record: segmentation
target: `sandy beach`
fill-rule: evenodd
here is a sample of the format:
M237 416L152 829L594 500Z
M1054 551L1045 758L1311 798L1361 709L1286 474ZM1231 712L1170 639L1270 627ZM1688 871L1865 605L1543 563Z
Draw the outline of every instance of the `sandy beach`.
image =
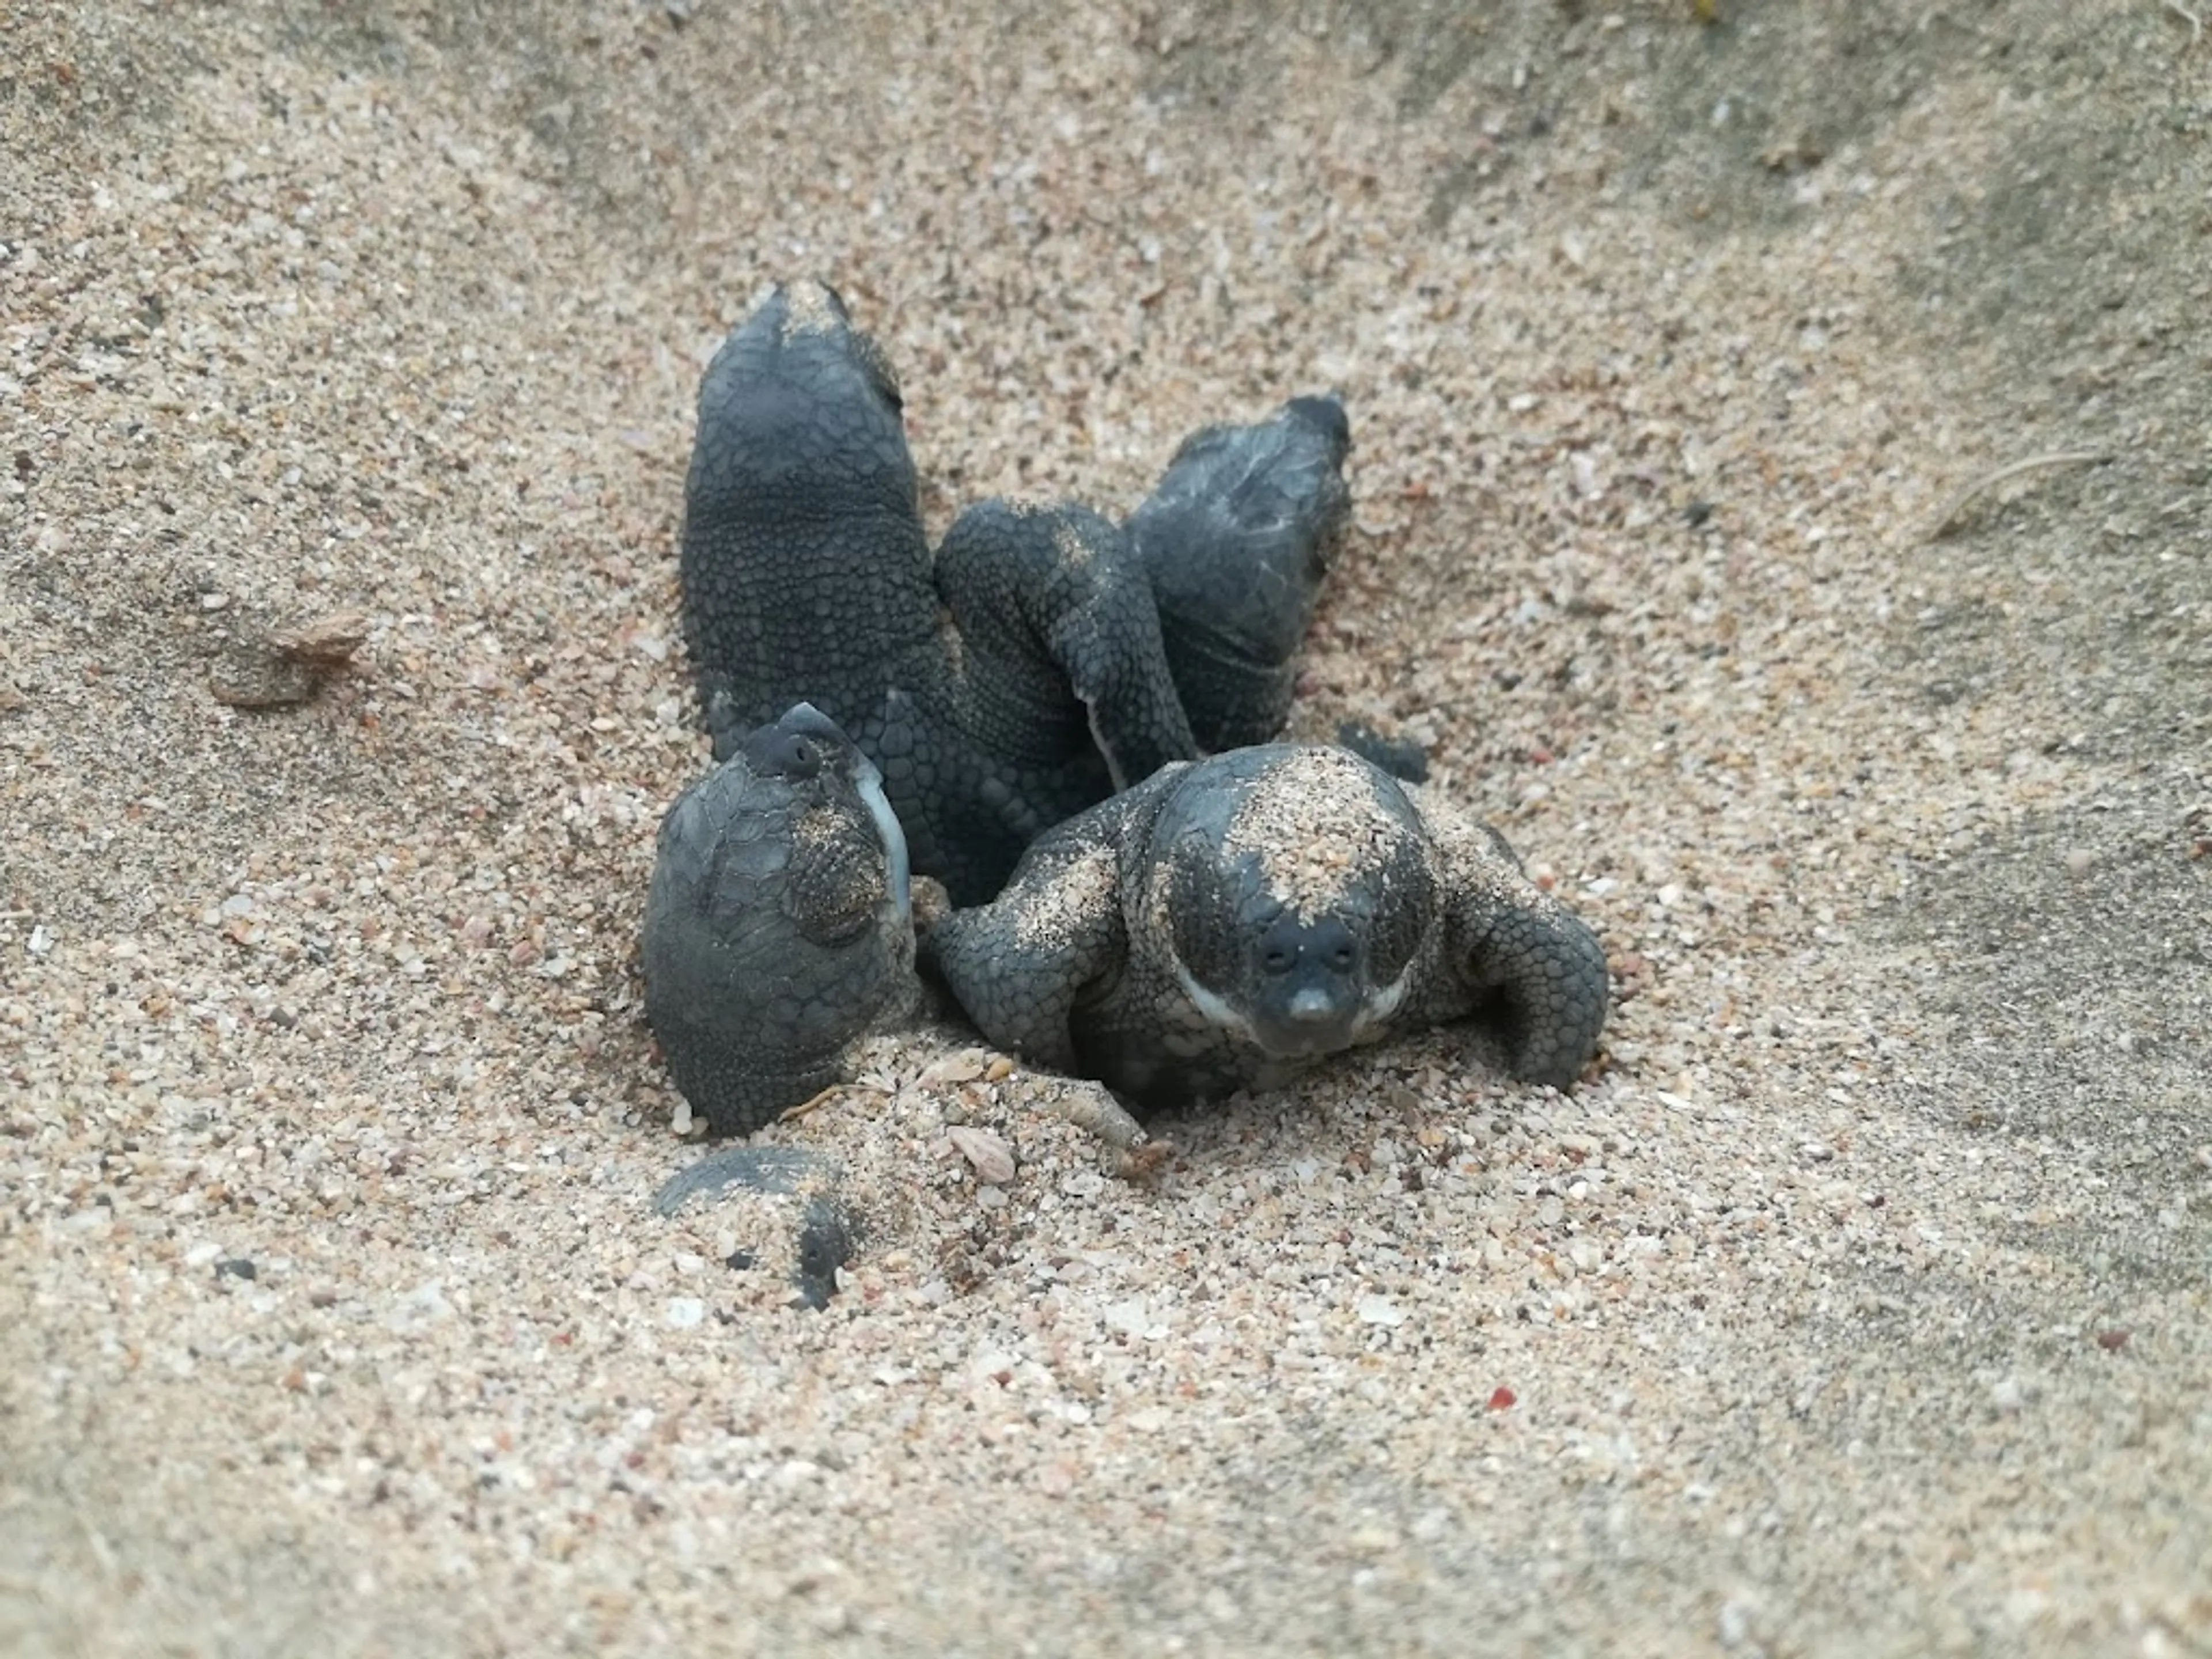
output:
M2184 5L1674 3L954 5L109 3L15 9L0 76L0 1651L27 1654L2205 1655L2212 1632L2212 49ZM1289 1091L1154 1121L1170 1152L1146 1183L1109 1172L1074 1085L990 1053L938 1003L866 1046L851 1088L762 1139L836 1159L868 1231L826 1310L791 1306L792 1200L753 1195L657 1214L653 1194L698 1156L642 1019L635 943L659 813L707 763L677 625L676 547L698 374L722 336L778 279L830 280L897 366L933 535L965 503L1012 492L1133 508L1188 430L1334 389L1351 415L1355 521L1307 649L1293 732L1323 738L1350 720L1429 748L1440 790L1492 823L1607 940L1619 998L1598 1062L1570 1095L1513 1083L1491 1043L1445 1031L1354 1055ZM241 707L275 673L304 700ZM301 664L301 629L351 665Z

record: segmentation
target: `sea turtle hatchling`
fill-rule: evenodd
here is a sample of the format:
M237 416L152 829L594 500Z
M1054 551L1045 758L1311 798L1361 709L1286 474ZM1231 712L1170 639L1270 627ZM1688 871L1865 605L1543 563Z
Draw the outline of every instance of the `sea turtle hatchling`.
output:
M1251 426L1209 426L1182 441L1158 486L1125 525L1152 585L1170 669L1198 744L1213 752L1270 741L1283 731L1293 697L1296 653L1304 641L1323 579L1336 555L1352 503L1342 471L1351 443L1348 419L1335 397L1293 398L1271 419Z
M921 516L916 472L903 431L900 386L882 352L826 284L802 281L779 289L727 338L705 373L687 487L680 566L684 626L718 758L747 732L802 698L821 708L879 769L920 871L944 879L957 902L989 896L1036 833L1169 761L1198 753L1164 659L1151 589L1121 529L1086 508L987 501L961 514L933 557Z
M906 843L874 766L829 718L803 702L738 743L733 754L678 798L659 828L641 945L646 1012L680 1093L719 1134L745 1134L838 1079L846 1047L874 1023L913 1001L915 945Z
M1329 1055L1399 1033L1492 1013L1516 1076L1565 1089L1595 1054L1610 992L1604 951L1593 930L1526 877L1504 839L1340 747L1271 744L1170 768L1039 837L994 902L949 915L923 933L921 953L988 1039L1043 1066L1097 1079L1143 1108L1178 1105L1285 1083Z

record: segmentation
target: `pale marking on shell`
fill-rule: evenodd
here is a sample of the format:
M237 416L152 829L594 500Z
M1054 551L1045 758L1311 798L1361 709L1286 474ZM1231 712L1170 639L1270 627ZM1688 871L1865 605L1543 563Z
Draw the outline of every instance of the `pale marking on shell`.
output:
M908 848L901 826L884 792L879 770L863 756L860 760L856 787L875 826L877 839L885 855L892 902L892 914L902 923L912 918L912 876Z
M1223 842L1224 856L1231 861L1252 854L1271 893L1305 924L1342 908L1349 897L1390 866L1393 852L1410 838L1410 830L1392 816L1376 775L1357 758L1337 750L1315 747L1298 750L1255 780L1228 825Z
M1244 1012L1223 997L1202 986L1179 959L1170 957L1179 988L1208 1024L1218 1030L1232 1032L1255 1047L1264 1047Z
M1372 1041L1385 1034L1382 1029L1395 1014L1406 995L1420 954L1417 951L1401 975L1388 985L1377 988L1366 998L1352 1028L1351 1041L1354 1045Z

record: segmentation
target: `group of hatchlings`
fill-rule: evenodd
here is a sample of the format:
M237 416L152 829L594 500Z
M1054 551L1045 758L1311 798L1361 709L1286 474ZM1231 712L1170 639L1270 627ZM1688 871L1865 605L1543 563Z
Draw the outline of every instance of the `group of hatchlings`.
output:
M1486 1019L1519 1078L1565 1088L1594 1057L1610 992L1603 949L1590 928L1527 878L1504 839L1348 746L1282 743L1298 650L1348 511L1346 416L1333 397L1297 398L1261 425L1203 429L1181 445L1157 491L1121 525L1076 505L988 501L963 513L933 555L925 534L896 375L831 289L810 282L781 288L726 339L705 374L687 486L681 569L684 628L718 764L678 799L662 823L643 929L646 1010L678 1091L718 1135L746 1135L837 1081L854 1040L914 999L917 967L939 981L989 1042L1036 1066L1097 1080L1139 1113L1276 1086L1331 1055L1405 1030ZM914 877L945 888L916 940Z

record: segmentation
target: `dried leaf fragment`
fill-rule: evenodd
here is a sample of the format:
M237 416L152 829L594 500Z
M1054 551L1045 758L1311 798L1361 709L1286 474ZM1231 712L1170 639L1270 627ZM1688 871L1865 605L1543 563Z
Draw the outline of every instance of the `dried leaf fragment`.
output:
M1050 1102L1050 1110L1078 1128L1089 1133L1118 1152L1130 1152L1145 1144L1146 1138L1141 1127L1120 1101L1101 1085L1076 1083L1063 1090Z
M952 1126L946 1130L947 1138L973 1167L979 1180L986 1184L1002 1187L1011 1184L1016 1175L1016 1163L1012 1149L1004 1139L990 1131L967 1126Z
M942 1057L932 1062L921 1073L918 1082L924 1087L974 1081L982 1077L985 1070L985 1060L981 1050L968 1049Z
M234 707L271 708L297 704L312 699L328 674L347 667L369 631L367 617L358 611L344 610L323 613L274 628L260 637L235 642L219 659L210 679L210 690L218 702Z
M272 630L268 636L268 645L281 654L300 661L331 668L347 666L368 635L368 620L365 613L353 609L327 612Z

